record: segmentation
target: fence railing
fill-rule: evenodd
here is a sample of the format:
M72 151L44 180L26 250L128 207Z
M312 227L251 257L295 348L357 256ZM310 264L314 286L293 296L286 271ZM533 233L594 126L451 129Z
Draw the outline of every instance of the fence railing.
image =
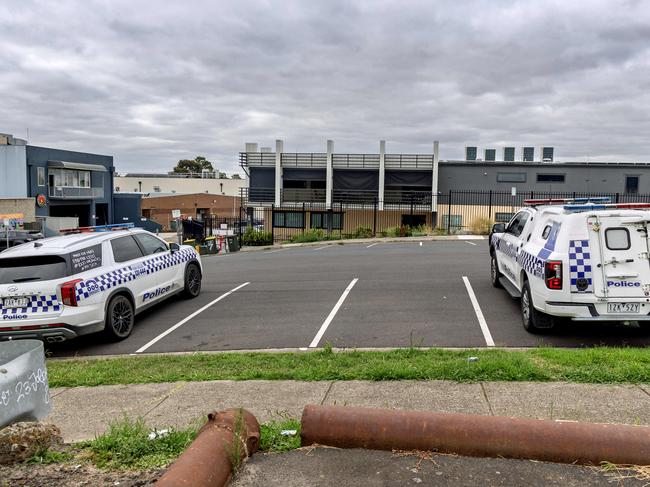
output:
M255 189L242 193L242 205L238 226L244 233L249 226L253 232L266 232L270 241L283 241L301 239L296 235L306 235L310 232L322 232L329 237L361 235L380 235L393 232L397 229L421 227L427 231L436 229L449 233L486 233L492 223L509 221L516 211L524 205L524 200L531 199L597 197L609 197L613 203L640 202L650 203L650 194L520 191L514 195L509 191L493 191L453 190L436 195L429 192L405 191L385 191L384 198L381 202L376 191L352 191L334 190L332 208L327 208L324 201L324 190L290 190L307 192L302 195L295 193L287 202L287 188L283 193L283 203L279 207L273 204L273 189ZM254 199L263 196L267 199Z

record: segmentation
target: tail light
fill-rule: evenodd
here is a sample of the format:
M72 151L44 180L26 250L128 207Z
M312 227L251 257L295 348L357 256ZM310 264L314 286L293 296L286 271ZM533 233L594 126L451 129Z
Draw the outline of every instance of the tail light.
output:
M547 288L557 290L562 290L562 261L545 261L544 272L544 278Z
M61 295L63 304L67 306L77 306L76 284L82 281L81 279L74 279L76 280L67 281L61 285Z

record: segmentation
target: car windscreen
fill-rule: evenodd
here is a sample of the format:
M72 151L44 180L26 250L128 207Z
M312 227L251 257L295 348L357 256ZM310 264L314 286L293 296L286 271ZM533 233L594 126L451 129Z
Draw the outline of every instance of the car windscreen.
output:
M63 278L69 275L67 262L64 257L56 255L44 255L40 256L35 256L0 259L0 284L18 283L25 282L43 281Z

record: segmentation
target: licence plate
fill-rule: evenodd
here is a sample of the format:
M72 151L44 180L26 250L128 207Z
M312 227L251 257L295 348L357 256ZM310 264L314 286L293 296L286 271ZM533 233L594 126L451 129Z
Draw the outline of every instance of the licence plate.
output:
M5 298L2 302L2 307L6 309L9 308L16 308L27 307L29 303L29 298L25 297L15 297L13 298Z
M607 312L611 313L634 314L639 312L639 303L607 303Z

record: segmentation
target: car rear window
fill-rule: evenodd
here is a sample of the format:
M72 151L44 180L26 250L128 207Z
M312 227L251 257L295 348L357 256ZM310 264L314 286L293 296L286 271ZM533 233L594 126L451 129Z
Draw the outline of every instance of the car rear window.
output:
M0 259L0 284L18 283L25 282L44 281L58 279L65 277L69 275L67 262L64 257L55 255L42 255L40 256L34 256L15 258L8 258Z

